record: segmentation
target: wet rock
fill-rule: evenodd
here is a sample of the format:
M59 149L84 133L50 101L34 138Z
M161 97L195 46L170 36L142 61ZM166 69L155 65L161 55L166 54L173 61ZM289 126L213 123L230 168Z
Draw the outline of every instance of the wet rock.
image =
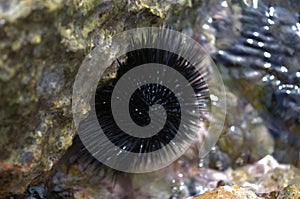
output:
M40 199L44 199L45 197L45 185L43 184L41 184L37 186L30 186L27 188L25 198L28 199L35 199L33 198Z
M241 187L237 186L224 186L216 189L212 191L205 192L205 193L195 197L188 199L208 199L217 198L215 199L222 197L222 198L235 199L245 198L264 199L285 199L290 198L292 199L300 197L299 189L294 185L290 185L282 190L283 191L275 191L270 193L260 194L256 194L252 191L246 188Z
M206 176L211 176L208 178L203 175L194 175L198 177L193 181L199 186L206 187L205 193L201 194L194 198L217 198L221 196L228 198L270 198L274 199L279 198L299 198L299 188L295 185L299 185L300 181L299 177L300 175L300 170L290 165L279 164L272 156L266 156L255 164L242 167L233 170L229 169L222 173L218 171L210 171L206 170ZM219 185L219 181L223 181L220 187ZM211 182L209 187L207 180ZM205 178L207 183L203 183Z
M278 197L279 199L283 198L281 199L286 198L299 198L300 196L300 191L299 186L294 185L290 185L286 187L286 189L285 187L283 191L281 191Z
M210 150L209 159L209 167L213 169L224 171L225 170L231 165L230 159L229 159L228 155L219 150L217 147L213 147L211 151Z
M223 186L225 187L221 187L211 192L205 192L205 193L198 196L194 197L194 199L205 199L220 198L237 199L243 198L252 199L261 199L261 197L256 196L255 193L250 190L237 186Z
M235 18L231 11L241 14L241 8L235 4L232 10L228 1L165 1L107 1L99 0L35 1L0 1L0 132L0 195L4 197L24 198L25 195L29 197L68 198L82 198L102 196L109 198L120 198L127 194L123 187L130 187L136 196L166 198L172 194L177 197L197 194L220 185L220 179L229 185L235 179L236 184L246 182L261 191L269 186L282 189L285 185L297 183L298 170L292 167L274 169L263 174L264 178L253 177L254 170L226 170L230 163L235 167L254 162L273 150L274 141L269 132L280 137L276 150L277 157L283 157L287 145L292 144L293 154L298 145L299 103L297 89L299 81L297 41L293 31L294 17L290 15L285 18L275 17L275 26L271 37L259 37L251 36L254 45L258 45L257 49L245 46L242 39L248 39L248 29L252 35L251 25ZM69 161L71 157L67 149L77 148L72 141L76 131L72 124L71 101L72 86L79 66L87 53L97 45L105 40L110 40L113 35L131 28L150 26L159 26L165 22L172 25L198 40L211 53L221 50L228 53L215 59L229 67L220 67L228 92L228 99L229 112L223 134L218 144L220 150L212 155L210 166L225 171L217 171L203 167L198 171L198 159L190 160L185 164L184 169L176 167L170 170L164 170L157 179L145 184L150 178L121 179L113 188L113 181L103 173L91 172L87 174L85 168L95 164L88 161ZM236 65L247 66L252 62L258 67L264 67L264 59L269 55L278 59L271 59L271 69L247 67L234 68L229 66ZM262 19L268 20L261 10L257 11L244 8L245 15L253 23L257 21L251 15L262 15ZM260 40L264 42L267 48L276 50L260 55L260 59L250 59L256 56L258 51L262 51ZM283 46L271 45L269 41L281 41L290 36L295 37L295 45L288 39ZM249 50L249 57L237 57L237 49L244 53ZM297 152L287 162L296 163ZM283 181L271 181L276 176L283 177ZM287 11L277 8L278 17ZM226 189L223 194L233 194ZM247 31L242 36L239 30ZM262 187L253 186L258 182ZM261 165L254 168L260 171ZM263 33L263 29L258 29L259 33ZM280 34L275 37L278 28ZM83 155L89 160L88 154ZM265 23L258 20L258 24ZM276 109L272 107L274 101ZM227 49L232 46L236 49ZM282 182L281 187L276 186Z
M246 164L255 162L274 151L274 139L267 128L267 126L252 105L244 99L238 97L238 94L229 90L230 86L227 86L227 115L224 127L223 128L223 132L220 137L217 144L219 148L223 153L227 154L230 159L230 165L234 167L241 166Z
M215 60L219 66L226 84L231 92L238 93L239 99L243 98L253 106L266 125L268 130L275 139L274 156L283 162L290 163L297 165L299 157L299 118L300 80L297 74L299 73L299 47L300 37L298 23L299 25L299 14L296 8L300 5L296 1L291 1L287 4L278 3L271 1L261 1L257 3L251 1L248 3L240 1L228 3L221 0L219 1L213 1L209 4L213 7L209 13L205 28L209 35L213 37L212 44L215 55ZM286 155L288 150L289 156Z
M163 17L168 16L172 9L173 2L158 2L140 1L136 3L132 1L74 0L60 1L22 1L0 1L0 108L0 171L0 193L6 193L10 191L20 194L25 192L27 185L36 186L45 181L66 151L72 144L76 130L72 123L71 101L72 87L79 67L86 54L96 45L106 40L110 40L113 35L125 30L140 27L162 25ZM178 13L190 5L190 1L180 1L175 4Z

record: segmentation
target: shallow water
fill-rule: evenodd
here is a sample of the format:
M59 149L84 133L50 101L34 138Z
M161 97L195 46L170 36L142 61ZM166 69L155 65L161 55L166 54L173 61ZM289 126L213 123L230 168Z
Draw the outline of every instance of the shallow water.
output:
M270 153L280 162L291 164L300 167L300 35L300 3L296 1L228 1L220 0L192 1L192 5L176 5L180 12L163 10L168 6L151 5L147 0L141 4L122 4L114 6L114 2L78 1L44 4L35 4L12 17L13 12L9 12L18 2L13 0L10 7L4 3L0 21L1 35L1 49L4 53L1 57L1 110L1 150L2 154L0 163L2 180L1 195L17 198L71 198L166 198L180 198L201 193L218 185L229 184L228 176L231 168L235 169L232 175L242 184L252 180L251 176L256 168L261 171L261 166L241 167L256 162ZM197 147L193 148L171 166L163 170L144 175L133 175L121 173L105 167L94 159L84 148L75 134L75 129L72 125L71 100L71 89L79 66L84 56L98 43L110 38L114 33L139 26L157 25L166 22L183 32L187 33L204 46L213 58L219 69L226 87L228 112L223 132L216 147L205 157L198 157ZM299 171L287 165L284 170L276 169L255 183L253 187L271 183L273 187L299 183ZM282 176L283 181L273 182L274 176ZM271 191L267 185L259 191ZM73 145L68 148L73 137ZM32 15L27 14L36 9ZM50 10L45 11L43 6ZM122 12L127 14L119 16Z

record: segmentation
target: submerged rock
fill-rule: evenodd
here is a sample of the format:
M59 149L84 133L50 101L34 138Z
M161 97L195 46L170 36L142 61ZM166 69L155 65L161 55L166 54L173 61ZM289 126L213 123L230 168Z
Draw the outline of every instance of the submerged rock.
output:
M219 172L215 172L215 176L213 171L210 171L210 181L215 183L214 186L210 186L206 192L198 196L194 197L195 199L206 198L217 198L221 197L228 198L267 198L271 199L288 198L296 198L300 197L300 189L296 186L300 184L300 170L292 166L288 165L279 164L272 156L267 156L256 163L252 165L248 165L234 170L230 169L226 171L221 175ZM207 187L209 186L202 184ZM222 183L220 184L220 180Z
M212 7L207 20L203 27L208 34L214 38L211 42L215 59L221 71L226 84L230 90L251 104L262 118L268 129L275 139L275 147L274 156L283 162L299 165L299 159L300 145L299 141L300 131L299 113L300 97L300 58L299 50L300 42L299 9L299 3L295 1L290 1L286 5L280 2L266 1L252 2L248 3L240 1L228 3L225 1L222 0L209 2Z
M286 10L283 3L274 6L274 16L266 16L265 11L271 15L270 7L266 6L257 9L223 0L203 1L136 1L70 0L65 1L14 0L0 2L0 150L0 197L29 198L37 197L60 198L85 198L89 197L120 198L129 193L124 188L130 188L136 197L166 198L171 195L178 198L201 193L222 184L238 184L238 186L221 190L226 194L235 189L246 192L253 196L252 192L241 187L249 185L256 192L270 192L284 197L291 192L298 194L296 186L282 187L299 183L299 171L292 166L278 167L267 170L258 165L234 170L227 169L255 162L274 150L277 158L296 165L299 157L299 81L300 80L298 42L297 12L290 5ZM181 158L168 169L155 173L159 176L151 181L148 176L132 178L124 174L115 185L109 176L114 174L104 172L102 165L97 164L88 153L82 154L83 160L79 161L71 155L70 150L81 151L81 146L77 146L73 140L76 130L72 123L71 102L72 86L79 67L86 54L97 45L105 40L110 40L113 35L131 28L150 26L161 26L165 21L199 41L210 53L214 54L227 87L229 111L223 134L219 141L217 149L208 156L209 162L199 169L199 159L190 157L181 165ZM264 26L270 18L275 24L268 24L269 30L265 30ZM257 170L262 172L261 176L253 176ZM97 172L86 170L91 167L95 167ZM209 166L220 171L204 167ZM265 60L270 60L266 66Z

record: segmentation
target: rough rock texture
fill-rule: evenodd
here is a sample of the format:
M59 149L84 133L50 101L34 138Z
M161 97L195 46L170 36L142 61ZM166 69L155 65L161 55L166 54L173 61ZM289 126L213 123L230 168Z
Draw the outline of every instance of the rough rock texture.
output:
M0 1L0 107L0 130L1 134L0 149L0 192L23 192L28 184L37 176L50 170L61 157L71 144L76 131L72 123L71 102L72 86L78 69L84 57L94 46L115 34L128 29L147 26L160 26L164 18L171 13L179 13L186 8L192 6L190 1L167 2L143 1L131 1L69 0L65 1L57 0L45 1L33 0L14 0L10 1Z
M207 170L203 169L203 171L198 173L198 177L193 182L195 186L209 187L209 190L198 196L194 197L195 199L216 198L220 198L222 197L230 199L238 198L267 198L271 199L292 198L298 198L300 193L299 187L300 183L300 170L292 166L279 164L272 156L266 156L255 164L244 166L234 170L230 169L222 173L211 170ZM203 179L206 179L209 184L205 185Z
M292 185L285 188L281 191L273 192L265 194L260 195L262 196L257 196L254 192L248 189L242 187L236 186L223 186L218 188L213 191L209 192L205 192L205 193L195 197L192 198L195 199L217 199L221 198L232 199L285 199L289 198L290 199L296 199L300 197L300 190L294 185Z
M205 1L182 0L176 1L123 0L118 1L92 0L9 0L0 0L0 153L0 197L29 198L40 198L44 197L77 198L95 197L102 194L103 198L118 198L125 194L122 186L132 183L127 179L121 179L114 189L110 179L102 180L103 174L86 174L85 168L89 166L89 161L76 161L69 156L74 146L70 147L76 131L72 122L71 101L72 87L79 67L85 56L98 44L125 30L140 27L171 25L178 30L188 34L201 43L212 54L221 48L227 50L234 38L224 30L232 25L243 27L238 19L229 17L232 8L240 10L238 6L226 7L223 0ZM201 167L209 167L225 171L230 165L235 167L254 162L274 151L274 141L269 132L273 129L268 120L260 115L264 110L260 102L268 99L268 95L263 95L266 91L264 86L255 86L256 79L249 83L239 79L239 83L245 83L247 89L242 91L235 89L234 78L235 70L228 71L226 67L219 66L228 90L228 103L229 111L224 130L218 145L208 157L200 160ZM131 180L139 186L134 193L145 198L159 192L159 198L165 198L172 194L180 197L181 192L187 195L196 194L202 191L192 183L196 176L189 176L187 169L183 170L188 180L182 185L182 179L173 181L174 176L181 176L180 160L173 165L174 169L159 173L159 180L153 180L152 189L141 186L149 179ZM299 122L293 121L297 115L297 103L293 102L291 107L296 107L294 111L283 111L284 115L279 116L270 111L266 113L287 119L283 126L288 128L288 132L282 131L275 144L282 147L281 141L289 142L299 135ZM261 77L261 71L243 69L240 73L248 78ZM190 167L197 168L198 159L183 161L186 168ZM286 161L297 164L296 151L298 142L294 142L294 159ZM295 75L295 83L290 83L297 86L299 81ZM294 1L287 1L289 5L295 5ZM186 187L187 181L194 186ZM283 108L290 103L283 103ZM250 97L246 93L254 93ZM277 150L278 154L285 150ZM223 25L229 25L222 30ZM264 71L265 76L270 71ZM263 83L260 78L257 83ZM279 6L286 6L282 2Z
M291 0L284 4L280 1L259 1L256 6L254 2L248 5L241 1L235 4L228 4L223 2L216 5L210 4L215 8L210 14L210 20L208 20L205 27L209 30L214 32L214 37L216 60L223 74L227 73L229 78L223 75L224 79L231 90L238 94L239 98L243 98L247 101L256 109L266 125L269 131L275 139L275 149L274 156L282 162L298 164L300 147L299 138L300 133L299 129L300 125L299 121L300 85L300 62L299 55L300 37L299 14L299 2ZM289 153L288 157L285 153Z

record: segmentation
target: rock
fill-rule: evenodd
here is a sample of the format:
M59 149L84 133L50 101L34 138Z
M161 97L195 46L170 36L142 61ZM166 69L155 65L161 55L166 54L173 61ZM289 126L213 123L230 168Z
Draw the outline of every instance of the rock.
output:
M258 196L252 191L246 188L245 188L238 186L226 186L220 187L212 191L205 192L205 193L195 197L189 198L190 199L216 199L220 198L233 199L242 199L247 198L252 199L277 199L296 198L300 197L300 191L297 187L296 185L291 185L286 187L281 191L274 192L263 194L258 194L261 196Z
M216 0L212 1L147 1L65 0L42 1L38 0L13 0L0 2L0 152L0 196L4 198L44 197L81 198L103 196L109 198L121 197L126 194L122 186L129 187L131 182L139 188L134 191L137 196L150 197L158 195L164 198L172 194L180 197L181 192L186 195L197 194L217 186L221 179L226 184L236 183L238 186L222 188L210 194L222 193L232 197L237 197L231 191L245 192L254 197L251 191L242 186L249 186L257 192L267 192L279 188L276 193L284 198L289 194L298 194L296 187L292 185L283 190L284 186L299 183L299 171L291 166L274 166L267 169L259 165L249 166L234 170L228 169L229 166L237 167L249 163L254 163L275 149L277 157L285 157L286 146L293 144L293 156L285 162L297 164L298 150L299 111L298 103L299 72L297 67L298 62L298 46L287 39L283 46L270 53L284 59L285 68L272 63L272 71L243 66L255 60L241 58L241 62L234 56L213 57L218 62L228 93L228 103L229 111L223 134L218 144L218 152L211 156L210 166L225 171L217 171L206 168L198 169L198 158L185 162L183 172L178 167L178 161L173 165L175 172L166 170L160 174L160 181L154 181L143 187L148 178L134 179L125 178L113 188L113 182L103 173L92 172L86 175L85 168L92 166L99 169L104 167L93 164L94 160L87 154L83 154L84 161L73 161L69 151L75 148L77 152L82 149L72 141L77 131L72 122L71 102L72 88L78 69L84 58L94 47L122 31L138 27L160 26L164 23L173 25L179 30L188 34L204 45L209 53L216 53L218 49L231 52L229 47L239 48L240 41L236 41L236 35L241 39L240 34L232 34L232 23L236 29L243 25L230 11L241 13L241 8L234 4L231 9L229 1ZM295 31L284 28L288 27L280 17L276 17L276 28L281 29L276 41L282 41ZM173 175L178 176L179 169L182 176L172 184ZM282 2L277 10L279 14L285 13ZM232 65L232 60L244 67L236 69ZM284 19L289 22L295 18L287 14ZM281 114L271 107L274 101ZM261 171L262 176L254 176L254 172ZM280 122L280 129L271 121ZM285 96L292 85L291 95ZM257 51L248 48L250 55ZM176 187L176 193L171 192L172 187ZM296 14L290 6L291 15ZM293 5L294 1L290 0L288 5ZM250 18L253 24L257 19ZM250 27L244 23L245 30ZM244 11L250 12L244 5ZM257 66L263 66L259 61ZM236 88L242 84L242 89ZM271 138L270 131L275 136ZM278 79L281 83L276 85Z
M271 135L263 119L259 115L255 108L244 99L239 97L239 95L233 91L230 91L231 86L227 85L227 115L225 124L223 128L223 132L218 141L218 145L220 150L229 156L231 162L230 166L236 167L255 162L274 151L274 139Z
M260 1L256 6L254 2L249 4L241 1L240 3L232 2L228 4L223 1L213 1L212 5L214 8L209 14L210 17L206 24L208 29L212 29L210 35L214 35L215 60L220 67L220 71L226 71L229 76L227 83L232 92L238 92L239 99L243 98L251 103L265 123L268 129L275 139L274 156L282 162L295 164L296 166L299 159L299 134L299 121L300 83L299 66L300 61L299 56L300 37L299 28L295 28L299 22L299 16L297 8L300 4L290 0L288 4L276 3L268 1ZM285 155L289 150L289 156Z
M38 185L55 166L66 151L71 146L76 130L72 122L71 102L72 88L78 69L85 56L92 48L105 40L109 40L113 35L125 30L138 27L162 25L163 17L169 16L173 5L177 7L177 12L191 6L190 1L168 2L158 2L140 1L136 3L132 1L79 0L55 1L24 0L0 1L0 107L0 148L1 152L0 159L0 193L6 193L11 190L15 193L23 193L30 182L33 186Z
M236 169L231 172L230 177L232 182L242 186L248 186L253 188L256 193L265 193L270 192L276 190L281 190L290 184L299 184L300 180L298 176L300 176L300 170L294 167L295 166L279 164L272 156L268 155L256 163L252 165L248 165L244 167Z
M216 196L214 190L218 190L218 187L226 185L228 186L232 186L236 188L243 188L240 190L246 189L253 192L259 197L264 196L268 194L282 193L282 190L284 190L290 185L296 185L300 184L300 170L290 165L279 164L277 160L275 160L273 156L268 155L254 164L250 164L234 169L230 168L222 172L205 168L201 168L197 170L193 169L189 169L189 174L192 178L187 184L192 187L197 187L198 192L194 190L192 195L195 195L206 192L202 197L211 195L212 196ZM299 193L294 191L293 193ZM273 193L271 192L276 191Z
M236 186L225 186L218 188L211 192L205 192L205 193L195 197L192 198L195 199L211 199L216 198L216 199L220 198L233 199L239 199L243 198L252 199L263 199L260 197L256 196L256 194L254 192L242 187Z

